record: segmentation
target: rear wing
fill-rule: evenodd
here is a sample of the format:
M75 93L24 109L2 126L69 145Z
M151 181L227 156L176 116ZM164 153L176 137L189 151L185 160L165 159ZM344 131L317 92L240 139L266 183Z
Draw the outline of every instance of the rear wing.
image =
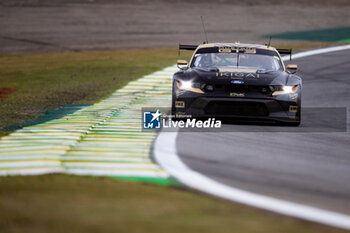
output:
M281 54L286 55L290 55L290 60L292 60L292 49L278 49L276 50L280 53L279 54L283 55Z
M180 56L180 51L183 50L196 50L198 46L199 45L187 45L179 44L179 54ZM278 54L285 55L290 55L290 60L292 60L292 49L278 49L276 50L280 53Z
M185 45L179 44L179 52L178 52L180 56L180 51L183 50L196 50L198 46L199 45Z

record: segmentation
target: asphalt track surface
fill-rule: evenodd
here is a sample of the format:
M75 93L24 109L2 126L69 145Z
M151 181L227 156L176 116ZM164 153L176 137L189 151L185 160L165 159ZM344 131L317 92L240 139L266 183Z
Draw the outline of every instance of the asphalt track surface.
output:
M189 133L180 131L177 137L176 146L178 154L183 162L193 170L226 185L248 191L302 204L309 205L345 214L350 214L350 136L346 128L349 128L349 121L343 121L349 113L350 97L349 89L350 85L349 69L350 57L350 50L311 56L298 59L292 62L298 64L299 68L298 74L303 78L303 87L302 106L305 110L302 115L302 123L300 127L294 128L279 127L271 125L246 125L224 124L224 132L201 132ZM319 120L324 118L332 118L332 122ZM335 107L343 108L344 112L333 109Z
M176 47L179 42L193 44L203 43L204 37L200 16L204 18L209 41L237 41L267 43L267 38L263 36L287 32L344 27L348 26L350 6L347 0L334 0L330 1L316 0L311 1L305 0L222 0L218 1L206 0L173 0L169 1L153 0L143 1L137 0L0 0L0 53L19 53L94 50L129 48L145 48ZM286 41L274 38L272 43L285 43Z

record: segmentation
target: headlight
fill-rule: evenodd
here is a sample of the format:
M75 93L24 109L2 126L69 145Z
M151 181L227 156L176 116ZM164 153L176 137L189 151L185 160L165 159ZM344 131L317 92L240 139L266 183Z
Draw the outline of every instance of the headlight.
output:
M296 85L292 86L271 86L272 91L273 90L272 94L273 96L285 94L296 93L298 91L299 85Z
M293 92L292 89L293 91L293 86L283 86L283 91L287 93L292 93Z
M188 89L192 88L192 81L181 81L180 84L180 88L183 89Z
M201 89L201 84L199 83L195 83L191 81L184 81L176 80L177 87L180 89L193 92L202 94L204 93Z

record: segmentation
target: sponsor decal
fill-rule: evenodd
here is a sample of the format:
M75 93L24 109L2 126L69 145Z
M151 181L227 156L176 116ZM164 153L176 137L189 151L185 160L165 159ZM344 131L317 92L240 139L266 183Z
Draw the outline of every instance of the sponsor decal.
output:
M230 96L233 97L244 97L245 95L245 93L239 93L234 92L230 93Z
M220 52L218 53L230 53L232 51L231 47L219 47L218 51Z
M161 127L161 114L159 110L159 109L156 111L147 111L143 112L143 128L146 129L160 129Z
M233 76L233 73L231 72L216 72L216 77L221 78L228 78Z
M240 80L232 80L231 83L234 84L244 84L244 81Z
M289 112L297 112L298 110L298 106L294 105L290 105L289 108Z
M256 53L256 49L252 48L246 48L245 51L245 53L250 54L255 54Z
M224 47L219 47L218 52L221 53L229 53L233 52L237 53L241 52L239 53L255 54L256 53L256 49L254 48L245 47L241 47L231 46L233 47L227 46L222 46Z
M185 106L185 102L183 101L175 101L175 107L178 108L184 108Z
M246 78L259 78L259 74L249 73L247 75L246 73Z
M245 77L245 74L243 73L238 72L236 73L231 73L231 78L233 76L234 77L241 78Z
M225 78L238 79L249 78L253 79L257 79L259 78L259 74L251 73L234 72L216 72L216 74L215 74L217 78Z

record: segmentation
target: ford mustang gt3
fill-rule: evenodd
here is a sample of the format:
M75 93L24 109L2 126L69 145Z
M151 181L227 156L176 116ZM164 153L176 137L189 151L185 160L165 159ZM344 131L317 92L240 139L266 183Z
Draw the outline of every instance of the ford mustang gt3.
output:
M178 60L177 64L180 70L173 75L172 112L176 117L187 115L194 117L254 120L265 120L283 123L287 125L296 126L300 125L302 80L295 73L297 69L296 65L285 66L280 54L291 54L291 50L285 49L277 49L267 45L232 43L207 43L199 45L180 45L179 50L195 50L190 61Z

